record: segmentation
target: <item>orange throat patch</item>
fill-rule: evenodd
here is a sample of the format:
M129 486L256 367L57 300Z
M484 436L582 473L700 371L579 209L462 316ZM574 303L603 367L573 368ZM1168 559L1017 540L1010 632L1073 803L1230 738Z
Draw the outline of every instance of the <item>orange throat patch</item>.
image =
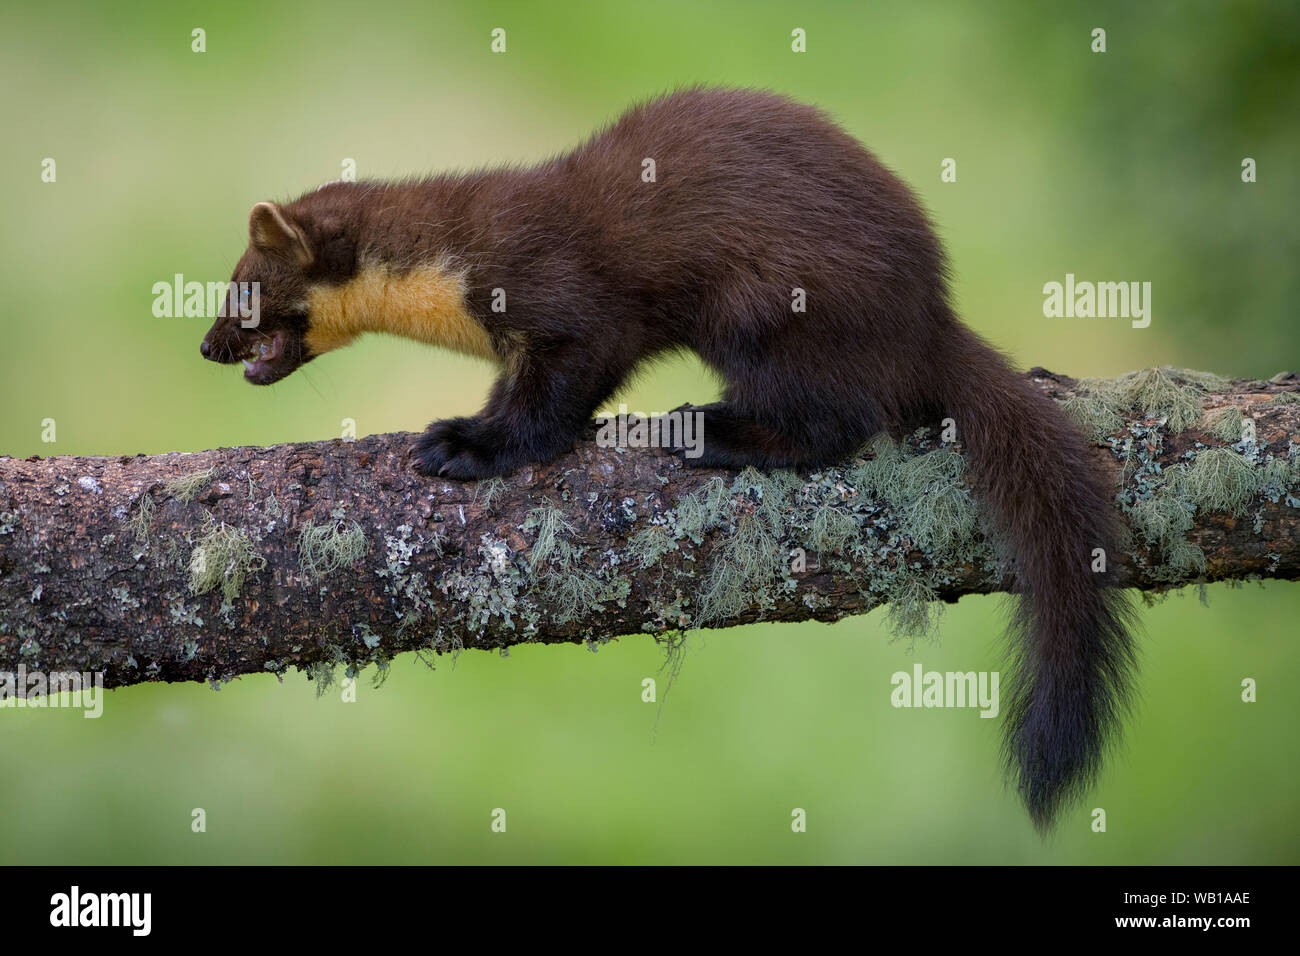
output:
M316 355L344 347L364 332L379 332L396 335L495 361L500 360L485 329L470 316L465 304L465 273L452 270L442 263L433 263L398 273L385 264L363 266L354 278L340 285L316 285L308 290L309 328L304 339L308 348Z

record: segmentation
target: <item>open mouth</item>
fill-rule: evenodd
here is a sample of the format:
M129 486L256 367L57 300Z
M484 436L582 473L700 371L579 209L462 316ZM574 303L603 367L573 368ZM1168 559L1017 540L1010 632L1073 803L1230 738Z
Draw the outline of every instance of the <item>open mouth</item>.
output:
M271 366L283 354L285 341L284 334L281 330L268 339L262 339L251 345L245 353L238 356L245 368L244 377L250 381L257 382L264 380L272 371Z

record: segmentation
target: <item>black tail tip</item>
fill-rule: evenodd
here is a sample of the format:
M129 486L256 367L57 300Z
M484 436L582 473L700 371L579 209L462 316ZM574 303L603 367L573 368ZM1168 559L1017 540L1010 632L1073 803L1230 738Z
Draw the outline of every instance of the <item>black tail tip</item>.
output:
M1080 800L1095 780L1099 771L1105 733L1083 715L1073 722L1059 713L1046 720L1035 720L1031 709L1030 719L1021 725L1013 740L1012 769L1023 802L1037 832L1044 837L1053 830L1062 813Z

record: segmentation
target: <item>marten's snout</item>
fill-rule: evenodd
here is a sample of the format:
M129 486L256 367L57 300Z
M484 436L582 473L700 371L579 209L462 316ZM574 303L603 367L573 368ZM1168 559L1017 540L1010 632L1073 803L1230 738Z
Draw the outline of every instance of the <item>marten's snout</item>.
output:
M200 346L200 353L203 358L220 363L226 364L233 363L236 359L238 351L235 347L238 336L237 332L226 330L224 321L218 321L207 333L202 340Z
M200 352L203 358L222 364L233 364L253 347L256 340L262 336L255 330L244 330L239 327L237 320L225 319L218 319L207 332L200 344Z

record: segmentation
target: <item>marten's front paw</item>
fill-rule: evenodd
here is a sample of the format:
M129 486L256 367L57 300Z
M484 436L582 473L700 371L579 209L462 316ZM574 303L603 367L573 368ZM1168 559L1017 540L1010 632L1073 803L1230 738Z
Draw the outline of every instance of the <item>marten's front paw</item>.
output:
M438 476L459 480L471 480L491 477L502 474L494 450L485 440L483 424L478 418L456 418L433 423L412 445L413 465L416 471L426 476Z

